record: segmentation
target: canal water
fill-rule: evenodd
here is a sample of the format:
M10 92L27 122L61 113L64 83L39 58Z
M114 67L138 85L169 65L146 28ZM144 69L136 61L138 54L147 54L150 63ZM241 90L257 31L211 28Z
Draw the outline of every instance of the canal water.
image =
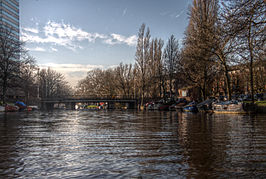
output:
M125 111L55 111L50 113L38 111L37 112L0 114L0 178L132 178L262 178L266 178L266 116L233 115L217 114L199 114L151 111L147 112Z

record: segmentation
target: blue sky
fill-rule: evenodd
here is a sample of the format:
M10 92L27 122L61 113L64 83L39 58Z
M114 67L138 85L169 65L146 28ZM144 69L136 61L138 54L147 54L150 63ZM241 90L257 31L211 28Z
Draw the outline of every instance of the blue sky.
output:
M97 67L106 68L117 65L121 62L126 63L134 63L137 35L139 28L143 22L150 28L152 38L161 38L166 42L172 33L180 42L184 35L185 29L188 23L188 7L192 0L20 0L20 15L21 37L26 43L26 47L41 67L45 67L50 66L61 73L63 73L71 85L75 85L77 81L85 76L87 71Z

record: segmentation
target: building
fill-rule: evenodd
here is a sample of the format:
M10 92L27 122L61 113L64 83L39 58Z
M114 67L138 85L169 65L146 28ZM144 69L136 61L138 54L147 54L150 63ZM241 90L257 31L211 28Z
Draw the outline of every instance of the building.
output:
M14 37L19 40L19 0L0 0L0 27L3 27L9 29Z

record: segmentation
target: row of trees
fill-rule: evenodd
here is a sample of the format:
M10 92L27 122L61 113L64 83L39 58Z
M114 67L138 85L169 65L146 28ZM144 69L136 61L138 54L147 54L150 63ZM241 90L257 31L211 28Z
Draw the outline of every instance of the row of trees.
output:
M180 59L180 51L177 39L172 35L169 39L164 49L163 50L164 43L162 39L155 38L151 39L150 30L143 23L139 30L137 46L135 58L137 62L133 65L120 63L117 67L104 70L100 69L96 69L88 72L87 77L79 82L77 89L76 94L80 95L107 96L119 96L139 98L142 105L143 105L145 99L157 99L167 97L173 97L175 93L173 89L177 86L176 74L178 66L178 62Z
M165 46L163 40L156 38L151 38L150 31L143 23L139 30L135 59L135 64L121 64L115 68L104 70L98 69L89 71L87 77L80 81L76 93L82 95L119 95L139 97L142 106L146 98L153 98L174 97L177 93L178 89L182 88L193 89L196 98L202 100L214 95L225 94L230 100L233 94L248 91L253 98L255 92L263 92L265 89L266 82L265 68L266 70L265 55L265 2L261 0L194 0L192 5L189 10L189 24L186 30L181 50L178 41L173 35L169 38Z
M50 69L45 69L39 70L39 67L37 66L33 57L31 57L23 47L24 43L18 40L13 34L12 29L1 26L0 29L0 85L1 87L0 91L1 97L0 101L5 104L9 100L13 101L16 97L23 98L18 100L23 100L27 103L35 102L38 97L53 97L61 95L65 95L71 93L71 89L70 88L65 81L63 75L56 72ZM12 97L13 99L7 99Z
M223 77L226 88L225 87L225 92L231 100L232 92L232 71L239 70L242 66L242 72L238 75L245 75L244 71L248 70L249 78L245 80L249 81L249 88L252 98L254 97L255 87L253 79L257 77L254 71L263 70L262 65L265 67L265 47L264 43L266 38L265 33L265 13L266 9L264 0L225 0L221 1L215 0L194 0L193 5L190 10L190 19L188 27L185 34L183 54L183 65L189 65L183 72L188 72L187 76L193 77L190 80L192 84L198 86L202 92L204 100L208 96L214 84L213 83L218 81ZM261 90L256 84L256 90L257 92L265 90L265 80ZM195 64L198 72L196 74L192 69Z

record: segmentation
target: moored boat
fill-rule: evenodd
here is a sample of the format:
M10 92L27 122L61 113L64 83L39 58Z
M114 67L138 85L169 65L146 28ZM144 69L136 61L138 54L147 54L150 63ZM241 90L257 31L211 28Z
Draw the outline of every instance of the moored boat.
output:
M184 98L179 98L174 107L175 107L175 110L180 111L182 111L185 105L187 105L188 101Z
M213 112L216 113L227 113L238 114L242 114L251 112L255 112L255 107L253 110L252 106L242 102L234 101L227 101L219 103L214 103L213 106Z
M155 103L153 102L149 102L145 104L145 109L150 110L154 110L155 108Z
M27 106L25 110L28 111L32 111L34 109L31 107Z
M24 102L20 101L18 101L15 103L16 107L17 105L20 111L25 110L27 110L27 106Z
M4 112L5 111L5 107L4 106L0 106L0 112Z
M14 105L7 104L5 107L5 112L15 112L19 110L19 107L18 107Z
M37 110L38 110L38 106L28 106L29 109L30 107L32 111Z
M183 108L183 111L188 112L198 112L198 109L196 105L196 102L192 102L190 103Z
M161 104L158 109L161 110L169 110L170 104L164 103L166 104Z
M201 112L212 112L212 105L215 100L216 99L208 99L198 104L197 105L198 110Z
M167 109L167 111L171 108L169 107L176 103L174 100L170 99L169 99L160 104L158 108L159 110L163 110L166 111Z

